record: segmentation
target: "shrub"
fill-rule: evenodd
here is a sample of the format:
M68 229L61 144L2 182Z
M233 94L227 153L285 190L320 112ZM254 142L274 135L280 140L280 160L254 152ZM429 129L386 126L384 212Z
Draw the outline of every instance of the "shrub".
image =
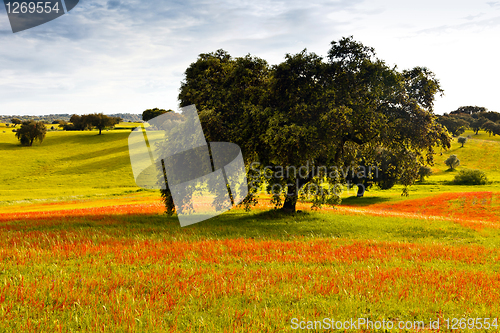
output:
M449 158L445 160L445 164L452 170L458 166L460 165L460 161L457 157L457 156L453 154L452 156L451 154Z
M455 177L453 183L459 185L484 185L488 183L488 180L486 175L483 171L477 170L460 170L460 171Z
M426 166L421 166L419 170L419 174L420 182L422 182L426 179L424 178L427 177L431 175L432 173L432 169L430 167Z
M461 147L463 147L467 140L467 139L466 137L462 137L462 136L458 138L458 143L461 143Z

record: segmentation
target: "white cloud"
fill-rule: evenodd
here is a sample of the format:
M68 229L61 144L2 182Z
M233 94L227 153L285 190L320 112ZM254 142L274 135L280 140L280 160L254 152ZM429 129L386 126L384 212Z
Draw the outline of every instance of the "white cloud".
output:
M27 114L103 112L108 113L124 112L139 113L150 107L176 108L178 91L184 70L201 54L223 48L234 56L242 56L249 53L275 63L282 61L286 53L295 53L305 48L320 55L326 55L330 42L349 35L369 46L374 46L380 57L403 68L424 65L434 71L441 80L447 94L438 104L442 112L467 104L475 104L500 110L500 104L484 94L491 91L487 74L500 74L493 61L495 48L492 37L498 35L499 17L495 16L498 3L456 2L446 1L438 3L428 0L408 4L398 1L278 1L250 0L238 1L154 1L110 1L82 0L69 14L41 26L15 34L11 33L5 11L0 11L0 113L5 114ZM466 95L456 81L474 82Z

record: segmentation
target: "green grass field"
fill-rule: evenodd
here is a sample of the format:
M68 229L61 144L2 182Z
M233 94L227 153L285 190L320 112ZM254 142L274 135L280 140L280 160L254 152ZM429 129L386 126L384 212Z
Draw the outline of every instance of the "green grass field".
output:
M0 128L2 175L0 182L0 332L270 332L293 331L292 323L321 321L325 318L344 321L361 318L373 321L389 321L396 326L386 332L497 332L500 313L500 172L497 165L500 155L500 139L481 134L473 137L461 149L456 141L450 150L436 157L433 176L411 187L409 198L401 197L401 186L385 191L371 189L364 198L354 198L355 190L344 193L342 206L311 211L306 203L300 203L301 212L290 215L271 210L264 202L250 213L238 208L193 226L180 228L177 218L164 216L158 192L142 190L135 186L128 155L127 140L130 129L108 131L99 136L96 132L48 132L45 141L32 147L20 147L10 128ZM449 184L457 171L449 172L443 162L451 154L457 154L463 167L484 170L492 183L482 186L458 186ZM362 332L383 331L359 326L348 331ZM429 320L439 320L439 329L429 329ZM397 329L400 322L413 324L412 328ZM317 327L308 331L324 331Z
M79 131L75 132L49 131L43 144L35 143L33 147L21 147L11 128L6 128L0 123L0 148L4 153L0 158L3 169L0 180L0 205L18 202L28 202L38 200L50 200L57 201L113 195L123 195L140 190L135 184L130 163L127 144L130 128L104 131L102 135L97 135L97 131ZM442 192L467 191L467 187L446 184L462 169L479 169L485 171L491 183L479 189L486 191L498 191L500 187L500 155L500 141L484 141L489 135L482 133L476 137L471 131L462 135L469 135L473 138L467 142L462 149L455 139L449 151L443 151L442 155L437 154L433 168L434 174L422 184L417 182L410 190L412 197L419 197ZM383 197L392 200L401 200L400 196L402 189L399 185L390 190L370 190L365 197ZM449 171L444 161L450 154L457 154L462 164L454 171ZM344 199L355 195L355 189L342 194ZM120 127L132 127L140 124L130 123L120 123Z
M0 203L5 204L20 201L47 200L67 200L79 198L125 194L139 189L135 184L130 163L127 144L127 140L130 130L123 130L103 131L103 135L97 135L98 131L69 132L61 131L49 131L43 143L34 143L34 147L22 147L11 130L4 133L0 126L0 148L3 153L0 159L2 170L0 178Z
M273 212L257 210L250 213L236 210L189 228L180 228L176 219L153 214L141 215L107 215L106 211L88 216L7 221L2 223L2 290L0 294L1 330L15 332L76 332L166 332L258 332L289 331L294 318L306 321L333 318L340 320L354 318L411 322L441 319L442 331L458 331L443 329L445 319L452 318L497 318L499 311L499 253L500 237L498 229L475 231L448 221L358 216L321 212L299 213L292 217Z

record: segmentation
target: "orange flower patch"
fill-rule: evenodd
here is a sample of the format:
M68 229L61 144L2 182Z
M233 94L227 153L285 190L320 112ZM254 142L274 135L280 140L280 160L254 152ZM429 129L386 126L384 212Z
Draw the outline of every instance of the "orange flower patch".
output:
M340 210L345 212L369 214L387 216L396 216L412 218L431 219L443 219L452 220L464 226L479 230L485 227L494 228L500 228L500 194L493 192L472 192L458 193L444 193L436 196L419 199L410 199L395 203L381 203L363 207L341 206Z
M37 220L53 219L71 217L86 217L94 219L99 219L105 216L114 215L125 215L148 214L162 213L164 210L164 206L159 202L155 202L153 203L147 203L124 205L119 205L100 207L94 207L75 209L54 210L46 211L34 211L24 212L2 213L0 215L0 222L20 220L28 220L32 221Z

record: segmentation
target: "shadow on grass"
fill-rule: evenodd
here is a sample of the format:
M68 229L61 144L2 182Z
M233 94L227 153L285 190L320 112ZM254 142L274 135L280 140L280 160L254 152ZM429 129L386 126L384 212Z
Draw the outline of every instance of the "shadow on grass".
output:
M246 212L240 210L228 212L200 223L182 228L178 227L178 232L212 236L216 238L227 238L276 239L287 239L297 237L325 237L330 238L349 237L353 234L362 232L361 226L345 223L346 218L306 211L307 212L286 213L279 210L256 211Z
M108 241L110 237L125 240L192 241L217 240L229 239L284 240L322 238L340 238L346 241L357 239L387 241L435 242L452 243L463 242L480 244L484 239L475 231L447 221L435 221L431 223L425 220L402 218L339 214L325 211L315 212L305 211L292 214L274 210L255 210L247 212L238 209L224 213L208 220L186 227L181 227L176 216L169 217L161 214L146 214L75 217L63 217L55 220L35 221L26 220L5 222L1 227L18 232L69 232L86 240L94 235L99 235L100 241ZM495 245L500 246L500 239Z
M128 150L129 152L128 146L125 145L120 147L115 147L103 149L96 151L91 152L93 153L86 152L81 154L77 154L61 158L60 161L83 161L101 157L113 156L119 153L126 153L127 161L129 163L129 159Z
M104 131L100 136L98 131L65 131L63 136L58 136L52 137L48 136L44 141L44 145L47 146L70 145L74 144L97 145L102 145L116 141L123 140L129 136L130 132L108 132Z
M239 211L231 211L197 224L181 228L176 217L156 216L154 224L159 228L177 239L192 239L190 240L247 238L254 239L276 239L287 240L297 238L323 238L366 239L388 241L431 241L451 242L468 240L473 242L477 235L474 230L464 228L451 222L435 222L431 225L425 220L377 217L373 216L347 215L323 212L318 213L309 211L292 214L282 212L277 210L247 212ZM149 220L148 224L154 221ZM134 225L140 228L139 224Z
M18 147L20 148L23 146L21 146L18 141L16 144L10 143L0 143L0 150L6 150Z
M390 201L390 198L382 197L361 197L361 198L354 196L352 196L342 200L342 204L340 205L353 206L367 206L371 205L385 202Z

